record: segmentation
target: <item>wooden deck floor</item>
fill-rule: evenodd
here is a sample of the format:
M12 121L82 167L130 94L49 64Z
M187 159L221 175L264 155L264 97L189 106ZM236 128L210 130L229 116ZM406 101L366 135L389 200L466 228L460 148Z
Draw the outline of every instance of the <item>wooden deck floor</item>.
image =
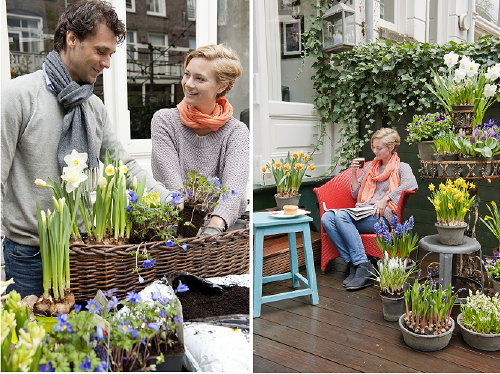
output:
M317 276L320 298L320 303L316 306L310 305L308 296L280 301L263 305L261 317L253 319L254 359L254 372L500 372L500 352L484 352L469 347L463 340L459 332L455 331L448 347L436 352L418 352L406 346L401 335L397 322L388 322L383 320L378 288L372 287L354 292L347 291L340 285L346 274L339 272L322 273L317 267ZM264 294L281 292L291 289L287 280L264 285ZM453 314L454 318L458 313L457 305Z

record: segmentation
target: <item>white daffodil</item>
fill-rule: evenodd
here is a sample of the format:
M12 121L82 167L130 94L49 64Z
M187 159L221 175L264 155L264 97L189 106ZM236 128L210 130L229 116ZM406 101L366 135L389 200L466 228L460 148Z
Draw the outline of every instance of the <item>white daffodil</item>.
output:
M88 154L84 152L85 153L80 153L73 149L72 153L64 157L64 160L68 166L69 167L75 167L83 169L87 168L87 164L86 163L88 158Z
M485 72L485 77L487 80L494 81L500 77L500 64L497 64L488 68L486 74Z
M473 76L477 74L479 69L480 65L479 63L476 63L472 61L471 62L467 67L466 70L467 76Z
M106 175L111 176L113 176L115 173L115 169L113 165L111 164L110 164L106 166L105 171Z
M490 97L494 96L497 90L497 85L493 84L485 84L483 94L486 97Z
M126 175L128 172L128 167L125 165L120 165L119 167L119 171L120 175Z
M461 82L465 78L467 74L466 70L462 69L456 69L455 72L454 77L454 81L457 82Z
M36 180L35 178L35 184L40 187L50 187L48 183L45 181L41 179L37 178Z
M80 184L82 182L88 179L88 177L83 171L80 167L64 167L63 170L63 174L61 177L62 180L66 181L66 191L69 193L73 192Z
M453 52L451 52L449 53L444 55L444 63L450 68L457 64L459 57L459 55Z
M102 189L106 188L107 184L107 181L105 177L101 176L98 181L98 186Z
M462 60L461 58L459 68L465 70L467 70L468 66L473 62L470 58L466 56L462 56Z

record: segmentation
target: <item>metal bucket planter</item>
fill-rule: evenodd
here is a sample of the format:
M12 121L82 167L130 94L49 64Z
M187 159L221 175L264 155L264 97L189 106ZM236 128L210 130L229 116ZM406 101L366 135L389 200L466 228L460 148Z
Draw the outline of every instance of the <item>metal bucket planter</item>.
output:
M496 351L500 350L500 334L488 334L478 333L474 331L469 329L462 324L462 314L460 313L457 318L457 322L461 329L462 336L465 342L472 347L480 350L489 351Z
M283 210L283 206L286 205L296 205L298 206L300 200L301 194L294 195L289 197L286 197L278 196L278 194L274 194L277 206L279 210Z
M460 245L464 243L464 232L468 224L464 223L460 225L452 226L435 223L435 227L437 228L438 234L438 238L441 244L453 246L451 245Z
M453 105L451 112L451 117L454 128L457 133L460 129L464 130L467 135L470 135L472 132L472 125L474 117L474 105Z
M445 332L437 335L425 335L417 334L407 329L404 320L405 314L400 316L398 321L400 329L401 329L405 343L410 347L417 350L424 351L435 351L440 350L447 346L452 336L455 325L454 319L450 318L452 324L450 328Z
M434 159L433 156L434 152L433 147L434 142L431 140L429 141L422 141L417 143L420 159L424 161L431 161Z
M393 322L398 320L401 315L405 313L404 295L390 295L384 294L380 291L380 296L382 300L383 316L384 320Z
M466 155L460 155L460 161L468 161L462 168L462 177L466 178L469 177L486 177L491 175L493 170L493 166L491 162L492 158L478 157L474 157Z
M493 291L493 293L500 293L500 281L497 280L491 275L492 274L488 272L488 277L490 280L492 285Z
M456 176L457 172L457 165L453 164L445 163L448 161L458 161L458 153L450 154L442 154L434 153L434 159L437 161L446 161L443 163L437 164L437 171L438 177L449 177L451 178Z

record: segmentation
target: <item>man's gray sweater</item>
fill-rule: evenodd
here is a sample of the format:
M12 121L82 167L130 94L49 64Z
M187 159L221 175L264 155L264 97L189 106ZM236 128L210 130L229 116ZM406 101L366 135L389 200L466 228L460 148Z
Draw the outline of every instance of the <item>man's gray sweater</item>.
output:
M36 213L36 201L42 210L53 209L52 189L39 187L34 184L35 178L57 180L60 176L57 160L57 149L61 134L62 121L64 114L62 106L58 102L55 95L47 86L42 71L38 71L18 77L2 87L1 114L1 164L2 212L2 232L8 238L20 244L32 246L39 246ZM129 185L135 175L139 179L146 175L148 188L159 192L163 199L170 195L163 185L155 181L129 156L116 137L103 102L93 94L83 105L91 130L95 148L99 154L99 158L103 161L107 149L112 157L117 153L129 169L128 181Z

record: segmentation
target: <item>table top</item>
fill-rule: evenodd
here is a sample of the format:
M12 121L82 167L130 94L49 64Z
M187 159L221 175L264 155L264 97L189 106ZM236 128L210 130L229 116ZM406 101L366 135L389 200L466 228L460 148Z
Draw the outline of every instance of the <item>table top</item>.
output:
M463 244L454 246L445 245L439 242L437 234L435 235L426 236L419 241L419 246L425 250L432 252L442 253L447 254L466 254L475 252L481 249L481 245L476 239L465 236Z
M253 222L253 226L256 227L273 226L293 224L310 222L313 221L313 218L307 215L289 218L276 218L269 215L269 212L256 212L252 214Z

